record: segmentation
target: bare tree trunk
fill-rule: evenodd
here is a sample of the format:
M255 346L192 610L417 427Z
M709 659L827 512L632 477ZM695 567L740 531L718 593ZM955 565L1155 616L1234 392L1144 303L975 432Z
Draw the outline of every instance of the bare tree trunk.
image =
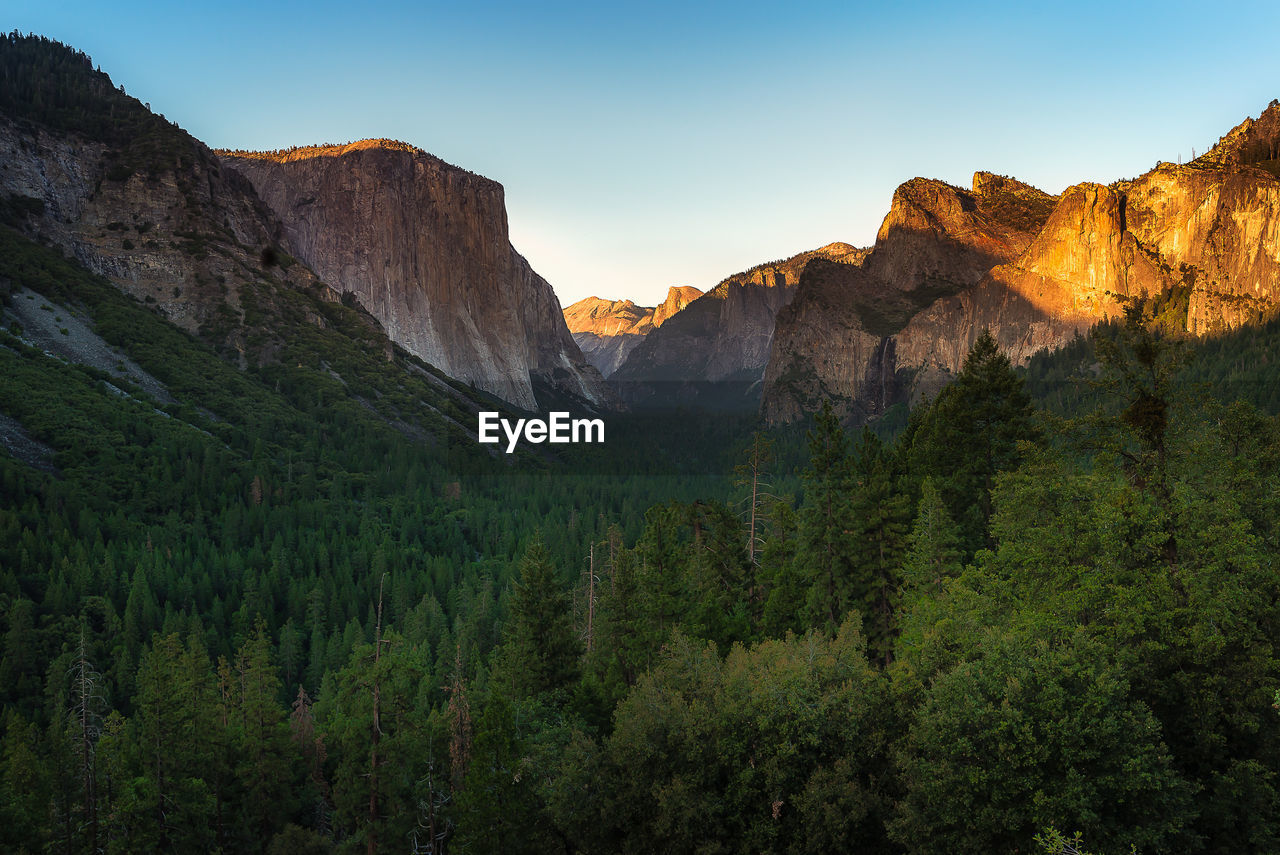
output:
M748 546L748 554L749 564L754 565L755 561L756 534L758 503L759 469L758 463L753 454L752 469L752 484Z
M367 846L367 855L377 855L377 823L379 812L378 787L378 749L380 737L380 679L377 668L379 662L382 641L381 632L384 573L380 582L375 635L375 647L374 670L372 688L372 713L371 746L369 781L369 804Z
M89 847L90 852L98 852L99 834L96 786L95 739L97 728L94 706L100 690L98 684L99 676L88 661L85 634L82 628L79 641L75 671L76 703L73 712L78 726L77 745Z
M587 621L585 649L587 654L591 653L593 646L593 633L595 598L595 582L596 578L595 567L595 542L590 546L589 557L588 579L587 594Z

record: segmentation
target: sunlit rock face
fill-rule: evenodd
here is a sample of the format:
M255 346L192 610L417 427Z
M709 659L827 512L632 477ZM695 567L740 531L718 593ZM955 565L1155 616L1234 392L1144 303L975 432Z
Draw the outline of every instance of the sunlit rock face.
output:
M793 300L779 315L765 380L762 410L769 422L789 422L812 410L823 397L833 399L851 422L874 418L894 404L933 394L958 370L977 335L988 328L1015 363L1024 362L1039 349L1059 347L1100 320L1117 316L1126 297L1160 295L1185 308L1185 329L1201 336L1266 317L1280 304L1280 109L1275 103L1257 120L1245 120L1202 157L1186 165L1163 163L1139 178L1107 186L1083 182L1054 198L1017 181L985 173L975 174L971 191L918 178L899 187L871 253L859 267L809 266Z
M400 142L369 140L349 145L304 148L266 154L222 153L222 163L247 179L282 222L286 247L336 290L351 293L384 327L390 339L447 373L527 409L538 408L535 387L544 386L597 405L608 399L601 376L585 360L570 335L553 289L510 244L502 186Z
M926 371L905 372L904 367L950 370L962 360L970 344L994 316L1027 316L1032 310L1024 304L978 299L976 289L993 267L1016 258L1028 248L1053 209L1056 199L1019 181L979 172L970 190L927 179L916 178L898 187L873 247L861 264L813 263L804 270L795 299L779 315L764 382L763 413L772 422L792 421L812 410L822 398L831 398L846 409L846 416L859 421L874 417L918 388L939 382Z
M586 359L607 378L620 367L632 350L654 329L659 327L703 293L692 286L670 287L665 301L657 307L641 307L629 300L611 301L592 296L577 302L565 309L564 314L567 326Z

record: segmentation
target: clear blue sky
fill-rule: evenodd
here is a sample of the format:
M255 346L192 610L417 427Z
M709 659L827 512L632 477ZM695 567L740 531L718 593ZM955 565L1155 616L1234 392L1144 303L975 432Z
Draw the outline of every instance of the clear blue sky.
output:
M737 270L837 240L870 244L896 185L918 174L967 185L975 169L1012 174L1054 193L1081 180L1112 181L1203 150L1235 124L1280 95L1280 3L996 3L635 3L255 3L0 2L4 27L48 35L84 51L130 92L214 147L264 148L375 137L396 137L505 184L513 243L554 286L564 306L589 294L653 304L675 283L707 288Z

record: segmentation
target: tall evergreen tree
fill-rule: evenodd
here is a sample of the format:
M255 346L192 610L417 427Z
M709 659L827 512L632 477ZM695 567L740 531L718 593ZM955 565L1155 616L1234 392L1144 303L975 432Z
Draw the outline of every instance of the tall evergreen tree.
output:
M519 565L519 579L514 586L506 634L513 679L519 692L530 695L567 686L579 674L580 641L574 629L570 595L561 582L543 541L539 537L531 543Z
M957 575L962 568L960 561L960 534L931 478L926 478L921 487L921 495L903 566L904 608L909 609L913 600L919 597L936 596L941 593L947 579Z
M804 475L804 501L800 512L799 541L796 557L799 578L807 588L806 614L810 625L820 625L832 632L838 627L849 609L862 607L865 589L858 586L856 562L856 523L852 502L853 476L847 438L829 401L825 401L809 437L810 461Z
M210 783L209 735L215 726L212 676L206 653L200 648L188 650L176 635L158 636L144 653L138 671L137 711L132 723L135 735L137 774L122 799L122 809L128 816L129 845L136 850L169 851L190 851L213 848L214 801Z
M892 458L877 436L865 427L855 458L855 484L852 499L852 511L854 522L855 575L854 584L861 593L858 605L864 616L863 627L872 657L885 665L891 660L901 582L901 567L910 521L910 501L899 483Z
M242 836L251 849L264 845L283 824L294 801L293 794L299 781L290 761L289 734L285 711L279 701L280 683L270 655L271 642L266 633L265 620L259 618L250 637L242 646L237 656L235 669L239 688L233 723L234 742L237 756L236 775L243 788Z
M917 418L907 433L909 465L916 478L932 477L960 529L967 554L990 544L988 525L992 511L991 493L997 473L1014 468L1021 461L1020 442L1040 440L1041 433L1023 382L988 330L984 330L972 347L960 373Z

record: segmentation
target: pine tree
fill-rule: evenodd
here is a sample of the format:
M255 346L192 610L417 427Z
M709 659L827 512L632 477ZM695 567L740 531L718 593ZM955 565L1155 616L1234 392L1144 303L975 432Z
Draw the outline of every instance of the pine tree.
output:
M429 755L427 726L430 716L426 701L429 684L424 650L409 645L393 631L383 629L378 633L380 652L373 644L359 643L352 652L346 666L326 676L314 714L331 763L335 831L339 837L349 835L348 846L371 852L395 847L412 833L417 823L417 783L424 776Z
M605 683L631 687L646 668L654 651L648 643L643 603L644 594L635 550L620 550L612 564L612 574L602 593L599 610L600 618L597 644L592 655Z
M945 387L907 433L909 467L917 479L932 476L962 534L966 555L989 544L988 525L992 511L991 493L997 473L1014 468L1021 459L1020 442L1039 440L1041 435L1023 382L988 330L984 330L975 342L954 382Z
M289 735L285 711L279 702L280 684L270 655L271 643L266 634L265 620L259 617L251 636L240 649L235 664L238 693L233 722L237 757L236 776L243 790L244 803L241 812L244 838L251 841L267 841L282 826L291 806L294 777L289 759Z
M804 474L804 502L800 511L799 542L796 558L798 574L808 588L807 613L809 625L821 625L833 633L849 610L863 605L855 582L856 570L854 563L856 522L853 515L852 496L853 484L848 442L829 401L825 401L814 427L809 433L810 463Z
M158 636L145 652L138 668L135 722L140 776L134 782L126 798L132 817L128 822L135 836L130 845L138 849L153 848L166 851L212 847L214 801L208 777L212 773L207 741L213 727L214 691L207 656L202 649L187 650L176 635Z
M544 543L540 538L531 543L520 563L520 577L513 590L507 635L515 682L519 691L531 695L566 686L578 675L581 646L573 627L570 596L561 584Z
M3 716L3 740L0 744L0 842L6 852L41 852L48 835L48 815L52 795L50 776L45 759L47 752L36 726L24 720L15 712L9 709Z
M869 652L885 666L891 661L900 586L900 569L910 523L910 505L908 497L898 486L892 460L875 434L865 427L856 458L856 470L852 509L855 525L855 590L861 590L859 606L864 612L863 628Z
M904 609L909 609L913 601L920 597L931 597L941 594L946 580L958 574L962 568L961 562L960 535L932 479L926 478L922 485L921 497L909 542L909 547L903 566Z

